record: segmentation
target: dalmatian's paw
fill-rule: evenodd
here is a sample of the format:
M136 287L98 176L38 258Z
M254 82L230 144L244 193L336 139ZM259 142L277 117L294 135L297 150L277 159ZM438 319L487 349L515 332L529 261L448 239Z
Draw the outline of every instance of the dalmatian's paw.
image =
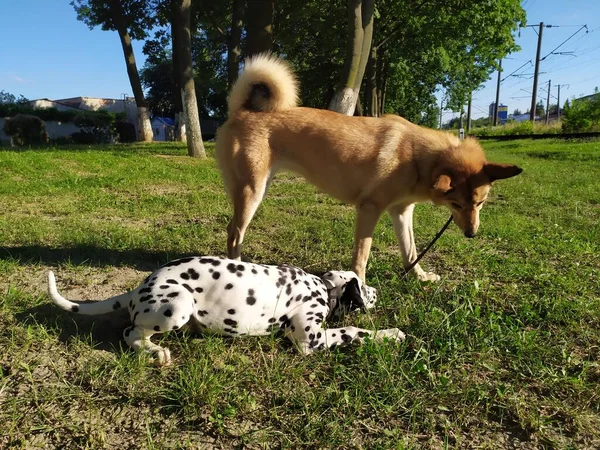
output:
M386 339L392 341L401 342L405 340L406 336L402 331L397 328L390 328L392 329L381 330L376 332L375 339L379 341L383 341Z
M153 364L157 367L161 367L166 366L170 364L171 360L170 352L168 348L161 348L160 350L156 350L152 352L153 356Z

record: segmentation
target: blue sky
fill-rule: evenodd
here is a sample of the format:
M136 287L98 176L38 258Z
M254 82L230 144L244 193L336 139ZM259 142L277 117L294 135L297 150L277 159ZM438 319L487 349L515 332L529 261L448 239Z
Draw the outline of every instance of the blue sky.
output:
M76 15L68 0L30 0L12 1L4 0L0 3L2 55L0 59L0 89L32 99L39 98L56 99L77 96L120 98L123 94L132 95L117 32L103 32L98 28L90 30L82 23L76 20ZM574 51L575 56L550 55L540 66L540 89L551 79L553 96L557 95L555 84L570 85L561 89L561 100L591 93L595 86L600 86L600 0L524 0L529 25L542 22L559 27L545 28L543 35L542 57L547 54L578 29L577 25L587 24L590 33L580 32L557 51ZM528 96L532 86L532 79L511 77L502 83L500 102L508 105L511 113L516 107L524 111L530 106L530 98L513 98ZM535 58L537 36L531 28L525 28L516 40L523 49L503 61L503 76L508 75L524 63ZM484 87L474 94L473 109L474 117L487 115L488 106L495 98L496 75ZM142 42L134 42L138 68L143 66ZM524 73L532 73L532 66L526 66ZM453 115L445 113L444 122ZM537 96L543 95L547 95L540 90Z

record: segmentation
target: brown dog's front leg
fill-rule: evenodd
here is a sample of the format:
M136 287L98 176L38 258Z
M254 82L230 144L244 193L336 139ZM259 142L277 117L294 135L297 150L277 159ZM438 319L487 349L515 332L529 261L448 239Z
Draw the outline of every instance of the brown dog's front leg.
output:
M413 214L415 203L408 205L397 205L387 209L390 215L393 223L401 254L403 261L404 267L408 267L417 257L417 253L413 231ZM421 281L437 281L441 278L437 274L430 272L425 272L417 263L411 271L411 274Z
M372 240L373 231L381 215L382 210L374 204L368 203L364 203L357 206L357 215L355 233L355 238L353 254L352 269L364 282L365 279L366 267L369 256Z

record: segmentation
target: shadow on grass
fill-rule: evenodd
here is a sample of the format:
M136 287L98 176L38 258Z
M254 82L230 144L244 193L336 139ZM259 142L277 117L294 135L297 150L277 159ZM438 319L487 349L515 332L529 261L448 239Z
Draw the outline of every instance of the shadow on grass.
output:
M109 313L95 316L87 316L74 314L59 309L53 304L49 303L30 308L14 315L16 319L26 328L30 325L42 325L45 329L56 330L60 341L66 344L75 336L89 342L94 348L114 352L119 351L123 330L130 325L128 311L124 309Z
M0 259L12 260L22 265L39 263L51 266L57 266L62 264L85 265L97 267L114 266L126 266L145 271L152 271L171 260L190 255L188 254L150 251L141 249L117 250L102 248L91 245L81 245L65 248L56 248L39 245L29 245L27 246L0 247Z
M224 256L217 253L200 251L193 253L187 253L159 251L152 251L141 249L118 250L102 248L91 245L81 245L64 248L56 248L39 245L30 245L28 246L0 247L0 260L8 260L13 261L21 265L34 264L38 263L50 266L58 266L63 264L82 265L94 267L113 267L126 266L142 271L154 271L168 262L180 258L194 256ZM277 266L281 265L281 261L263 260L259 258L254 258L251 253L241 258L245 261ZM304 270L316 276L320 276L325 272L322 270Z

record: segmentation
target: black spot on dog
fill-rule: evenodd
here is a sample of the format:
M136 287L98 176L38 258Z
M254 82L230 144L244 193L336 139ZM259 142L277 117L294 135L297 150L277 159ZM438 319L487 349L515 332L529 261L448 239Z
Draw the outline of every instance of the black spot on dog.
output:
M155 332L156 331L160 331L160 327L158 325L154 327Z
M332 337L336 337L336 333L332 333Z
M143 288L138 291L139 294L146 293L147 293L151 292L151 288Z
M135 321L139 313L139 311L135 313L132 319L132 322L135 323Z
M225 290L229 290L233 288L233 284L232 283L228 283L225 287Z
M170 302L169 301L168 299L167 299L161 299L160 302L165 304Z
M251 269L252 274L256 275L258 273L256 269L254 268Z
M187 272L182 272L180 275L181 278L185 280L189 280L190 278L190 277Z
M292 291L292 287L291 284L288 284L286 290L286 294L289 295L290 295Z
M300 294L296 296L295 301L298 302L302 299L302 295Z
M156 303L156 300L152 300L148 301L148 304L152 304Z
M130 334L133 329L133 327L129 327L125 329L124 333L125 337L129 337Z
M177 280L172 279L168 279L167 278L166 283L171 284L179 284Z
M290 301L289 299L286 303L286 308L289 307L292 302L291 298Z
M196 287L195 290L197 293L201 293L203 292L203 288L201 287Z
M169 267L176 266L193 261L194 258L192 257L189 257L185 258L181 258L170 262L162 266L163 267Z
M117 310L121 308L121 305L119 301L116 301L113 305L113 310Z
M256 302L256 298L251 296L249 296L248 298L247 296L246 303L249 305L254 305Z
M172 310L168 309L164 311L164 315L167 317L171 317L172 315Z
M235 309L230 309L226 311L228 312L226 313L233 315L237 312L236 311Z
M228 326L236 327L238 323L237 321L227 318L223 321L225 325L230 325Z
M194 291L188 284L185 283L181 285L183 286L183 287L191 293L195 292Z
M229 263L226 267L229 272L234 273L238 270L236 270L236 265L233 263Z
M276 321L277 320L273 317L272 317L267 321L270 323L275 323Z
M180 328L176 325L175 324L172 328L172 330L176 330Z
M284 315L280 317L279 320L280 321L285 322L283 321L287 321L289 320L287 315Z
M200 310L197 312L200 317L203 317L208 314L208 311L204 310Z
M245 270L245 266L240 264L238 264L236 268L239 271L243 271Z
M74 304L71 308L72 311L74 312L78 312L79 310L79 306L75 305Z
M267 275L269 275L269 273L268 269L264 269L264 273Z
M194 270L195 269L190 268L189 270L188 268L188 272L191 278L191 279L195 280L199 279L200 276L199 273Z
M146 295L148 296L141 297L139 300L140 302L144 302L149 300L153 297L150 295Z
M167 293L167 297L172 298L177 297L179 294L179 292L173 292L168 294Z
M311 304L310 307L313 308L317 307L319 305L315 303L313 304Z
M357 334L359 338L363 338L370 335L369 334L369 333L363 331L359 331Z
M352 339L351 335L343 334L342 333L341 338L344 342L350 342Z
M308 339L312 341L313 339L314 341L315 336L314 333L310 333L308 337L310 338Z
M146 309L142 312L147 313L151 310L148 308Z
M216 280L220 278L220 274L219 272L215 272L212 274L212 278Z

